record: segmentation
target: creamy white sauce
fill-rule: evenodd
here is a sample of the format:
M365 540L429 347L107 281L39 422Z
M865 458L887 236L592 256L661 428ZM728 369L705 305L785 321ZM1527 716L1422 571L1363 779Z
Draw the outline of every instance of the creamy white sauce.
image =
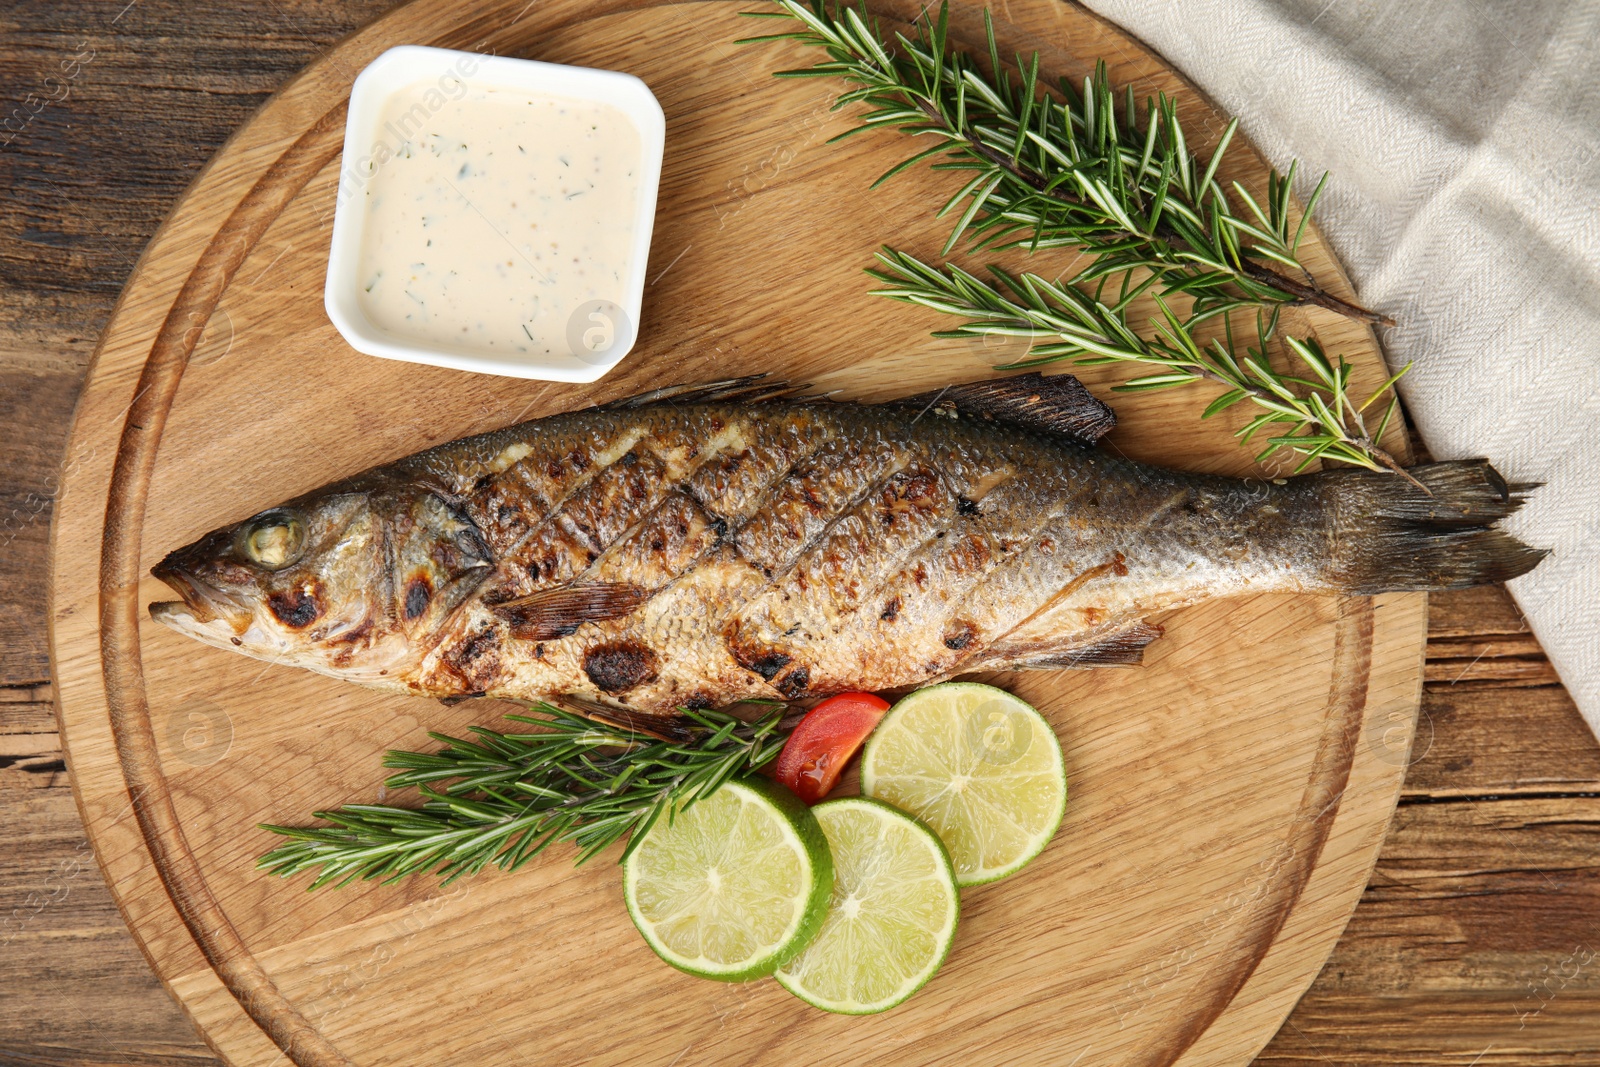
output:
M500 353L566 353L573 312L598 299L624 305L633 241L642 147L639 134L625 113L607 104L500 89L473 89L441 104L434 82L422 82L396 93L385 106L370 179L363 188L366 215L358 271L362 309L373 324L391 332L452 347Z

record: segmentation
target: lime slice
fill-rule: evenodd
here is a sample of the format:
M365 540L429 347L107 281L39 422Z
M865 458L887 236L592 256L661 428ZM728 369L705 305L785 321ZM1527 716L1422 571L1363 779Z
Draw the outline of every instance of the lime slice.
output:
M785 989L818 1008L844 1014L869 1014L884 1011L903 1002L932 977L944 960L954 939L960 902L949 854L936 835L921 823L886 804L866 798L852 797L822 803L812 810L828 839L836 867L832 901L822 928L812 944L774 974Z
M1049 723L1032 706L997 688L975 683L944 683L913 692L893 706L866 744L861 763L862 793L885 801L922 819L938 833L953 858L958 885L969 886L998 880L1021 869L1043 849L1057 829L1064 811L1067 785L1060 746Z
M765 779L751 778L728 782L672 819L660 818L623 864L625 897L632 920L652 949L670 965L700 977L736 981L765 976L808 944L824 921L834 879L833 865L824 834L808 808L786 789Z

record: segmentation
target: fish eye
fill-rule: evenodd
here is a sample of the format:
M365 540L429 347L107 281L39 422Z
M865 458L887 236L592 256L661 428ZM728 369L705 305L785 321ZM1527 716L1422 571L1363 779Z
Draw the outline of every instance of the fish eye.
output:
M299 559L304 550L307 540L305 523L297 514L283 510L275 510L263 514L249 521L242 530L239 543L242 554L250 561L271 570L282 569Z

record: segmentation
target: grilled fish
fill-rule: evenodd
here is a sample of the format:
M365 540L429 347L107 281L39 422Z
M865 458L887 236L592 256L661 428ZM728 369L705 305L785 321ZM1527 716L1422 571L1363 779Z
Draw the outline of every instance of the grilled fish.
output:
M1530 570L1544 555L1491 524L1518 508L1528 486L1508 486L1486 461L1433 463L1396 475L1343 469L1272 482L1181 473L1129 461L1093 447L1115 417L1072 377L1026 375L876 406L796 397L755 378L674 390L533 421L439 446L302 496L174 550L152 571L183 599L151 605L153 618L206 643L398 693L442 697L574 698L634 713L669 715L676 709L912 686L976 670L1046 669L1134 663L1160 631L1146 616L1214 597L1257 591L1360 594L1453 588L1507 579Z

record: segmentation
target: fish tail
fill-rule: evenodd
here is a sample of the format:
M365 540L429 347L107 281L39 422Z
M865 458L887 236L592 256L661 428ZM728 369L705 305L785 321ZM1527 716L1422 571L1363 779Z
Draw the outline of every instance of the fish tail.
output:
M1438 591L1505 581L1531 571L1549 552L1532 547L1492 524L1518 510L1536 484L1510 484L1484 459L1422 464L1408 469L1409 479L1386 473L1344 470L1315 474L1334 514L1333 556L1328 574L1334 587L1360 596L1392 591Z

